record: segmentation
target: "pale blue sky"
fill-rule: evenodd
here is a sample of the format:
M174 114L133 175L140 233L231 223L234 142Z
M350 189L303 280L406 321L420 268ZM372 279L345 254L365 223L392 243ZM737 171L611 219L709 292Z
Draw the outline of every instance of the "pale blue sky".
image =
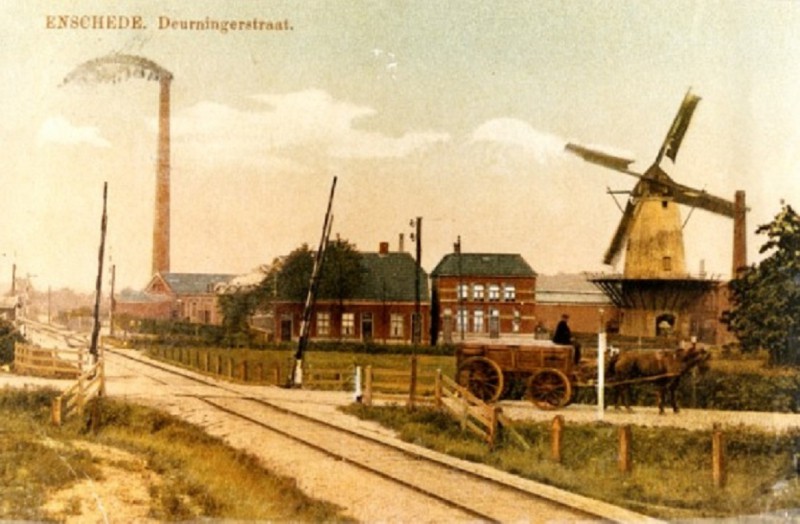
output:
M678 181L730 199L737 188L748 191L750 232L776 214L782 198L799 208L800 178L800 3L771 1L729 2L517 2L270 2L20 1L2 3L6 39L0 51L5 185L0 204L11 227L0 231L0 281L7 281L14 260L38 288L70 286L89 291L95 280L102 182L109 181L109 249L117 268L118 286L141 287L149 277L152 227L157 84L137 80L111 86L57 86L79 63L116 51L146 56L173 72L172 271L243 273L305 242L317 244L331 178L338 175L334 231L367 252L405 232L408 251L409 218L423 216L423 266L430 271L460 234L465 251L519 252L541 273L612 270L600 263L620 215L606 188L631 189L635 180L562 154L566 139L631 153L642 170L653 160L687 88L702 97L674 167L668 159L662 166ZM687 262L692 273L703 259L709 271L728 277L732 236L730 221L698 210L685 227ZM294 30L278 33L158 30L159 15L181 20L204 18L289 20ZM116 14L141 16L149 28L143 31L47 30L46 15ZM755 258L760 240L750 234L750 255Z

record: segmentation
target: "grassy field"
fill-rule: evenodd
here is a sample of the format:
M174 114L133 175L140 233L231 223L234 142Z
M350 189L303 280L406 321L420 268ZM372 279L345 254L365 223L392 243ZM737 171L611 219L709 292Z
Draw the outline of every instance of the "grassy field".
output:
M432 410L418 409L411 411L401 407L366 407L354 404L346 410L360 417L375 420L398 431L404 440L471 461L485 463L495 468L663 519L718 518L778 511L783 508L800 508L800 484L792 460L793 447L800 441L800 429L793 434L779 437L750 431L726 433L728 460L727 482L724 488L714 488L711 472L711 432L695 432L671 428L632 427L632 473L626 474L618 471L618 428L602 423L568 426L563 435L563 462L557 463L551 459L549 423L518 423L515 427L532 445L531 450L523 450L510 439L504 441L493 451L470 433L463 432L455 421L443 414Z
M105 473L100 460L81 444L87 442L105 447L124 450L142 459L148 472L158 481L149 486L150 504L146 517L162 521L183 521L204 518L250 521L345 521L334 506L308 498L298 490L293 480L275 476L264 470L253 457L234 450L196 427L160 412L115 401L103 400L97 408L97 423L91 432L77 416L63 427L53 427L49 422L50 400L59 393L53 390L22 391L7 389L0 391L0 484L0 520L61 521L70 516L80 515L80 505L77 501L55 514L44 505L53 495L87 478L102 485ZM133 462L117 460L112 466L130 469L131 475L138 469Z

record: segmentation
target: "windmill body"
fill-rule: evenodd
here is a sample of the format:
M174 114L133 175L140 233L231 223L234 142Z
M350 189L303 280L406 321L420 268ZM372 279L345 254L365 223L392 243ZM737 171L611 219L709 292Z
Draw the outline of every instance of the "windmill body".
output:
M683 337L716 338L717 333L708 333L704 326L716 325L717 310L703 306L708 303L717 304L717 300L705 300L720 288L720 281L700 275L692 278L686 267L680 206L684 205L741 220L734 229L735 243L742 235L735 233L744 229L744 196L737 198L735 203L675 182L661 167L665 157L675 162L679 148L700 98L688 91L653 164L643 173L634 172L629 167L633 160L612 155L574 143L567 144L566 149L589 162L636 177L638 181L631 191L621 219L603 259L606 264L615 265L624 252L625 258L623 274L595 275L589 278L622 311L620 334L634 336L653 336L662 334ZM743 248L734 247L734 255L743 253ZM734 267L745 264L741 261L734 261Z
M670 198L664 197L649 196L642 198L635 209L626 247L623 276L629 279L664 279L687 278L681 216L678 204Z

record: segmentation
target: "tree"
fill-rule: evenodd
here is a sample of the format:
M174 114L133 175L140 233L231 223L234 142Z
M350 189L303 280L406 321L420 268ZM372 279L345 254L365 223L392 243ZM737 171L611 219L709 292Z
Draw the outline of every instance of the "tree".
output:
M361 284L362 278L361 256L357 251L354 245L345 240L337 239L328 243L323 264L321 270L317 298L336 300L340 303L354 295ZM315 253L311 252L305 243L299 248L290 253L282 263L277 279L278 296L283 299L302 303L306 299L314 262Z
M294 302L304 302L307 296L315 255L307 244L303 244L284 258L274 260L261 284L254 288L224 295L220 299L220 305L224 319L223 323L232 335L248 331L248 319L258 310L267 310L275 300L286 300ZM337 300L340 305L345 300L353 296L361 284L362 274L360 256L353 245L344 240L337 239L328 243L320 277L318 298Z
M730 284L732 309L725 320L730 328L738 337L743 351L752 351L762 348L768 349L771 365L800 364L800 345L797 340L800 333L800 216L788 205L784 205L772 222L758 227L755 233L767 235L767 240L759 250L761 254L770 254L760 264L751 266Z

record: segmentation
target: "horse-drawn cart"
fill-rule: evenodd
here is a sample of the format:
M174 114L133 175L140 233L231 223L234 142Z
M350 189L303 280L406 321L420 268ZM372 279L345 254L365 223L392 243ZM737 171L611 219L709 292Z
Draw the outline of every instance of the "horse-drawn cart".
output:
M492 402L506 397L510 392L514 383L521 381L525 383L526 394L539 408L552 409L567 405L572 399L574 388L579 379L574 359L575 349L569 345L560 345L544 340L531 340L524 343L469 343L459 346L456 353L457 363L456 381L482 400Z
M528 340L523 343L483 342L470 342L460 345L456 352L456 381L485 402L492 402L508 397L518 382L525 385L525 396L541 409L556 409L567 405L572 401L577 387L597 387L597 359L585 359L575 362L575 348L570 345L561 345L545 340ZM664 393L671 393L673 407L677 411L673 392L681 376L694 366L705 365L708 355L704 350L692 349L686 350L632 351L620 360L606 358L605 386L627 388L635 383L653 382L659 386L659 407L663 410ZM615 363L619 369L613 371Z

